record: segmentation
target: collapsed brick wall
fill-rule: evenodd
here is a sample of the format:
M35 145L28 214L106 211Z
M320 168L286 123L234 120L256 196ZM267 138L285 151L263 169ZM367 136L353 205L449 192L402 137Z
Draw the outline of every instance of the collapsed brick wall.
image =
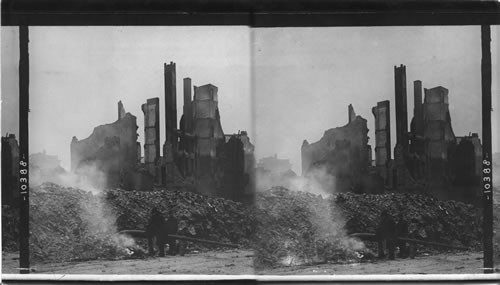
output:
M137 163L137 130L136 117L127 112L122 118L110 124L103 125L96 127L87 139L79 140L74 136L71 143L71 168L72 172L76 172L87 167L94 167L105 174L107 178L107 183L106 187L122 187L126 189L131 189L135 187L134 174Z
M303 176L307 176L311 172L320 169L336 178L336 188L340 191L348 191L363 192L366 187L370 185L368 171L371 163L370 150L367 133L368 133L367 122L364 118L357 116L355 117L350 117L350 122L344 126L327 130L319 141L310 144L305 140L301 150L302 158L302 168ZM350 111L350 116L355 112Z

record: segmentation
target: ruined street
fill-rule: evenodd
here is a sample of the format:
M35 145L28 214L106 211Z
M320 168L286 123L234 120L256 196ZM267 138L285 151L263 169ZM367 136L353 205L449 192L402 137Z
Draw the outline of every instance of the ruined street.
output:
M291 274L298 275L320 275L343 274L448 274L466 274L482 273L483 255L481 252L464 252L462 253L455 253L451 255L444 253L426 256L418 256L414 259L407 259L385 260L362 263L338 264L324 264L312 266L303 266L285 267L265 270L258 272L259 274L272 275L287 275Z
M228 274L232 275L247 274L254 274L252 252L247 250L228 250L226 251L211 252L200 254L188 254L184 257L179 256L159 258L135 259L112 261L114 260L96 260L81 262L43 263L34 265L35 271L32 273L47 274ZM426 256L418 256L414 259L404 259L373 261L360 263L338 264L323 264L311 266L298 266L271 268L254 272L260 275L320 275L343 274L418 274L465 273L469 274L482 273L483 256L482 252L462 252L451 254L444 253ZM18 254L8 253L3 256L2 264L4 274L17 273L18 261Z
M220 274L225 275L248 274L254 274L253 265L253 253L249 250L227 250L223 251L215 251L200 253L193 253L179 256L154 257L142 259L106 260L94 260L78 262L65 262L43 263L33 264L34 274L151 274ZM8 253L3 255L2 260L3 274L18 273L17 269L19 264L18 254Z

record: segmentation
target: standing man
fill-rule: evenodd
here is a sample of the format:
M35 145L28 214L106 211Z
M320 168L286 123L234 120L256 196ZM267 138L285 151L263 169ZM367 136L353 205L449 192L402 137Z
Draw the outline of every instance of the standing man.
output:
M155 207L154 207L151 212L150 218L146 229L146 233L148 238L148 246L150 255L154 255L153 243L153 239L156 238L156 243L159 249L159 256L164 258L165 254L164 246L166 238L165 232L166 224L165 220L161 212Z
M396 225L396 236L398 237L407 238L408 236L408 224L405 218L403 213L400 213L398 221ZM397 243L398 248L399 246L399 257L403 258L407 258L408 256L408 251L407 242L402 240L398 240Z
M168 213L168 218L165 225L166 238L165 242L169 244L169 249L168 254L171 255L176 255L177 251L176 240L177 239L167 236L173 234L177 234L178 230L178 220L174 217L172 208L170 209Z
M418 235L419 223L417 219L414 218L410 220L409 229L409 237L413 239L417 239L418 237ZM414 242L410 242L409 253L409 257L412 259L414 259L416 254L416 243Z
M376 233L378 244L378 258L385 258L384 247L384 243L387 248L389 255L389 259L394 260L395 258L395 252L396 226L394 220L389 214L387 210L383 210L381 214L380 222Z

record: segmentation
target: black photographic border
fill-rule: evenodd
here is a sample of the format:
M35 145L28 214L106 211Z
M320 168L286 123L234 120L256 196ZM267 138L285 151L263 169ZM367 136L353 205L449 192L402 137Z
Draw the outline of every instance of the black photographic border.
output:
M176 26L221 25L237 25L253 27L315 27L338 26L394 26L445 25L481 25L482 51L482 95L483 161L484 273L494 273L492 230L493 215L491 183L487 187L488 181L492 181L491 96L491 68L490 25L500 25L500 1L462 1L458 0L434 1L417 1L411 0L389 1L354 1L342 0L338 1L306 0L254 0L216 0L212 1L194 0L173 0L169 1L153 0L107 0L69 0L65 1L49 0L4 0L1 4L1 26L20 26L21 36L27 26L143 26L166 25ZM28 152L29 72L23 75L20 70L20 125L19 140L21 161L28 165ZM29 192L20 188L22 201L21 206L21 256L27 256L28 233ZM21 258L21 273L29 273L29 260Z

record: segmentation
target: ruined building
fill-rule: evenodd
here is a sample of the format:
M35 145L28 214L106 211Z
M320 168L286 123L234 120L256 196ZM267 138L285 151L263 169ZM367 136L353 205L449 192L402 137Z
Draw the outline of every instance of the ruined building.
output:
M1 174L2 183L1 187L2 197L2 205L17 205L19 200L19 146L16 138L14 134L6 134L6 136L1 138L1 146L2 148L1 153L2 157Z
M422 81L416 80L413 84L414 102L413 117L408 127L406 65L394 66L396 130L396 141L393 150L391 143L391 109L389 100L379 102L372 109L375 122L375 165L371 166L371 149L368 143L366 120L356 114L350 104L348 110L348 125L327 130L320 141L310 144L305 140L302 146L302 170L304 176L318 169L336 177L337 190L370 193L384 192L384 190L410 192L428 193L440 199L451 199L478 204L481 200L481 171L482 145L476 132L459 138L454 134L449 108L449 91L441 86L424 90L424 98L422 94Z
M145 136L144 149L144 163L147 170L151 176L159 178L161 177L159 170L160 158L160 137L159 114L159 98L152 98L147 100L147 102L141 106L142 110L144 114L144 130ZM156 181L157 183L160 181Z
M120 101L118 111L118 120L113 123L96 127L87 139L79 140L74 136L71 142L71 171L77 173L82 173L86 172L90 169L101 172L107 177L107 187L121 187L125 189L129 189L140 188L137 181L141 178L136 170L138 161L137 138L137 130L136 117L129 113L125 113Z
M388 183L388 173L390 168L391 156L391 147L390 114L390 103L387 99L386 101L378 102L376 106L372 108L372 112L375 118L375 165L377 174L383 179L386 186Z
M245 201L252 201L254 197L255 181L255 168L254 147L245 131L242 131L237 134L227 135L225 144L221 145L218 150L219 154L219 165L222 171L222 175L221 188L219 196L234 200Z
M394 149L394 157L392 161L388 152L390 148L390 124L389 105L388 101L379 102L373 109L375 120L376 143L375 154L377 173L383 180L386 188L401 191L417 191L430 194L441 199L453 199L471 202L477 200L479 193L482 150L480 141L477 134L461 137L456 137L453 130L449 109L448 90L441 86L428 89L424 89L424 98L422 103L422 82L418 80L414 81L414 108L409 132L407 122L406 83L406 67L402 65L394 68L395 75L396 145Z
M218 154L217 149L225 143L225 137L221 126L218 106L217 87L209 84L199 87L194 87L194 99L192 103L193 117L193 127L192 132L195 138L194 148L195 156L195 162L194 175L196 179L197 188L199 192L209 195L218 189L217 181L222 180L221 174L218 170L217 166Z
M348 113L348 124L342 127L333 128L326 131L321 139L317 142L309 144L305 139L301 148L302 160L302 175L307 177L308 173L317 170L323 171L328 174L336 177L336 187L338 191L371 192L370 188L376 184L371 181L369 173L369 168L371 164L371 148L368 144L368 134L367 121L363 118L355 114L353 107L349 104Z
M289 160L290 159L282 159L278 158L276 154L273 156L261 158L257 164L257 168L260 168L269 171L274 174L281 174L291 170L292 166Z
M122 103L118 102L118 122L97 127L89 138L79 141L74 137L71 147L73 172L87 165L94 165L108 177L108 187L120 187L128 189L150 190L154 187L177 186L192 189L203 194L216 197L224 197L236 200L244 200L253 196L252 184L254 164L253 153L254 149L246 132L242 131L235 135L225 136L222 127L218 105L218 88L211 84L195 87L193 98L191 79L186 77L183 81L183 112L177 129L176 86L176 66L173 62L164 65L165 103L165 141L163 145L163 157L160 152L160 115L159 98L149 98L142 106L144 117L144 156L141 160L141 148L137 140L137 132L136 118L125 111Z
M170 62L170 64L164 64L164 83L165 91L164 95L165 107L165 141L163 145L163 156L159 173L161 173L161 185L176 183L180 182L181 178L178 171L178 167L176 166L177 156L178 132L177 125L176 76L176 66L174 62Z

